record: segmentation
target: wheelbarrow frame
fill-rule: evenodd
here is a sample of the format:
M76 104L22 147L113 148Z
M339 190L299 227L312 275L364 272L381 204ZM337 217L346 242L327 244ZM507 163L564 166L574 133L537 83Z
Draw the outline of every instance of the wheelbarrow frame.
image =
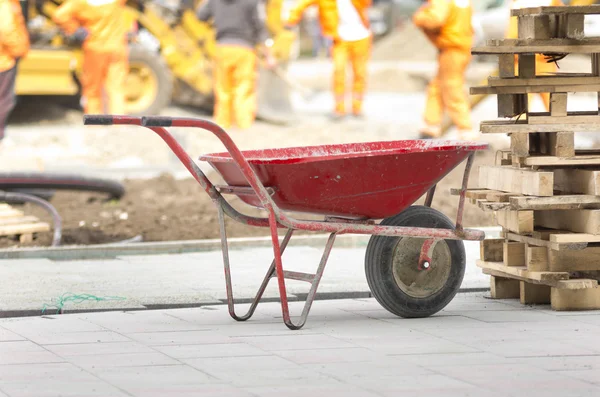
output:
M388 226L375 224L373 220L355 220L326 216L324 220L302 220L291 217L279 208L271 198L272 190L265 187L241 151L226 132L216 124L206 120L187 118L155 117L141 117L110 115L84 115L84 125L134 125L148 128L160 136L209 196L217 207L221 239L229 314L237 321L245 321L252 317L271 278L277 277L283 320L286 326L294 331L302 328L306 322L328 259L337 235L344 234L358 234L403 237L425 238L419 260L419 268L426 269L431 261L431 256L436 242L442 239L479 241L484 239L485 235L483 231L463 228L462 222L465 198L470 172L474 158L474 152L468 155L461 188L455 226L455 230L432 228ZM236 314L232 286L229 255L225 222L225 214L239 223L253 226L270 228L274 258L247 312L243 315ZM245 178L252 190L259 198L263 209L269 214L266 218L246 215L233 208L222 194L249 194L249 187L219 186L213 184L165 127L192 127L201 128L214 134L222 143ZM330 233L316 273L312 274L283 270L282 256L295 230L316 231ZM299 321L295 323L291 320L285 279L304 281L311 284ZM430 207L434 196L436 185L433 185L426 194L425 205ZM287 229L285 236L280 243L277 229Z

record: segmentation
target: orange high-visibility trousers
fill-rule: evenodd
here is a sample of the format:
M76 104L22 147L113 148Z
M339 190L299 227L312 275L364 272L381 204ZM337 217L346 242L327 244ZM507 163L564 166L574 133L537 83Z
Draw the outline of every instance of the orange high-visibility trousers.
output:
M536 75L546 75L557 72L557 68L556 63L553 62L547 63L543 55L537 53L536 58L535 66L536 70ZM550 93L538 93L543 102L545 107L546 111L550 112ZM518 56L515 55L515 76L518 76ZM531 106L532 101L534 94L528 94L528 98L529 106Z
M459 130L471 130L472 126L470 111L470 106L465 89L465 80L464 75L471 59L471 54L467 51L455 49L444 49L439 52L438 59L438 71L436 76L429 84L424 118L427 125L432 126L440 126L444 112L447 111L450 117Z
M215 122L223 128L228 128L234 124L243 129L249 128L255 120L257 107L256 85L257 75L257 56L252 49L239 46L218 45L215 52L215 103L214 114Z
M84 112L87 114L111 114L124 115L126 112L125 97L125 83L129 68L127 52L115 53L107 53L88 50L84 50L83 71L81 79Z
M352 95L352 113L357 114L361 113L367 78L367 64L369 59L371 48L371 36L365 39L351 42L345 41L335 41L333 45L332 52L334 66L333 79L333 88L335 100L335 112L338 114L345 114L346 108L345 104L346 92L346 69L349 62L351 66L353 74Z

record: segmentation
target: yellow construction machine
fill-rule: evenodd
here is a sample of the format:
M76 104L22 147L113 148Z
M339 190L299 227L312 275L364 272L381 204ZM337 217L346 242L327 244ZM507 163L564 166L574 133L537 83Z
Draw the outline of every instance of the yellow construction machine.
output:
M129 0L127 4L127 14L133 26L137 26L130 45L130 72L126 83L127 113L133 115L150 115L157 114L172 102L207 109L211 108L213 100L213 84L212 61L215 45L215 34L211 26L198 20L195 15L195 10L199 3L167 3L163 0L148 1L140 0ZM80 47L71 43L51 21L52 14L63 0L38 0L26 3L27 17L32 44L31 52L19 63L16 91L18 96L57 96L77 98L80 94L79 77L81 73L82 55ZM286 123L292 115L288 83L273 72L260 69L257 116L266 121ZM283 29L282 14L283 0L265 0L267 26L274 40L274 50L280 69L285 70L296 35Z

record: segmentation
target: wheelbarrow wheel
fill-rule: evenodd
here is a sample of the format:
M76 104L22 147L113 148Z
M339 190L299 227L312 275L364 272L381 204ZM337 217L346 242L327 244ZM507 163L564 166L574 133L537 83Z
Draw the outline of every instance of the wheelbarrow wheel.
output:
M421 250L425 238L377 236L372 236L367 247L365 261L366 278L370 289L377 301L387 310L396 315L407 318L418 318L431 316L445 307L454 298L460 287L465 273L465 251L463 242L459 240L440 240L434 245L430 266L426 269L419 269L418 263ZM448 217L436 210L423 206L411 206L401 213L383 220L380 225L432 228L454 229L454 224Z

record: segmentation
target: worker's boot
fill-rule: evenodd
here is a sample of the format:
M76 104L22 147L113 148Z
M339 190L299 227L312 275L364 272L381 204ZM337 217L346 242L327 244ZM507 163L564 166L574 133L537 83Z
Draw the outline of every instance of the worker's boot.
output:
M419 139L436 139L441 137L441 128L442 127L438 126L427 125L419 129Z

